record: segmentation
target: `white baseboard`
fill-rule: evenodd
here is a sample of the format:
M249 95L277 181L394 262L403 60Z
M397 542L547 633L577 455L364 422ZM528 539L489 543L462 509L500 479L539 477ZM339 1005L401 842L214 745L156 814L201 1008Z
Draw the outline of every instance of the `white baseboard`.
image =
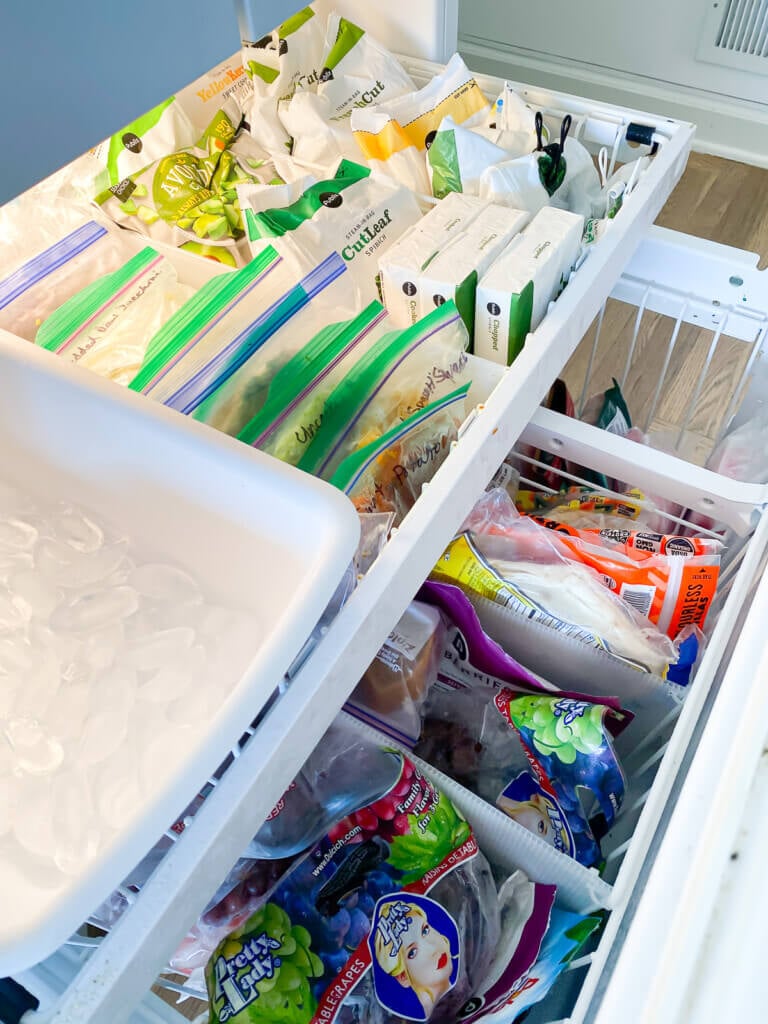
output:
M474 70L655 113L695 123L697 130L693 145L694 150L741 162L768 168L768 106L736 98L688 88L575 61L569 62L547 54L505 46L465 34L459 36L459 49L468 65Z

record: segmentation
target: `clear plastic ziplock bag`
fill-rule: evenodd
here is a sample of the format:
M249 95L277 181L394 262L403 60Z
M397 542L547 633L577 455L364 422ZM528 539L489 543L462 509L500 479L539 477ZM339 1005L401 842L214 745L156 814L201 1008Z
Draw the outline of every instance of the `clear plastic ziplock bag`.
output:
M421 709L431 687L436 680L443 650L446 625L437 608L414 600L400 619L344 706L344 710L412 749L421 732Z
M328 399L322 425L298 467L328 480L333 476L342 461L430 403L452 392L466 381L468 372L467 331L452 299L438 307L431 313L407 329L388 335L372 348Z
M260 411L268 397L269 385L275 376L297 352L321 330L341 317L352 317L359 309L356 290L349 288L349 280L343 260L337 253L333 253L302 279L256 321L257 332L235 340L225 373L220 376L215 386L210 386L194 411L195 418L236 437Z
M378 303L372 303L353 321L331 325L320 332L277 372L270 385L267 399L260 411L237 437L244 442L293 465L297 465L322 421L325 402L332 391L386 328L387 311Z
M419 194L429 195L430 186L425 157L426 151L444 118L449 115L456 124L470 126L483 123L490 109L490 105L472 74L467 68L459 54L454 54L443 71L432 79L423 89L378 104L353 109L351 117L352 131L361 151L372 167L389 175Z
M329 481L348 495L359 512L391 511L395 513L395 526L399 524L418 498L425 483L429 482L450 453L451 444L458 438L458 431L466 416L465 400L470 385L466 384L444 398L432 403L344 461Z
M35 343L69 361L123 385L129 385L143 362L150 339L182 306L192 293L191 288L179 284L175 269L169 260L147 246L118 269L91 284L68 300L43 322L35 337Z
M48 248L15 268L0 283L0 327L32 342L41 323L80 290L119 268L131 255L133 250L123 244L121 238L91 219L75 228Z

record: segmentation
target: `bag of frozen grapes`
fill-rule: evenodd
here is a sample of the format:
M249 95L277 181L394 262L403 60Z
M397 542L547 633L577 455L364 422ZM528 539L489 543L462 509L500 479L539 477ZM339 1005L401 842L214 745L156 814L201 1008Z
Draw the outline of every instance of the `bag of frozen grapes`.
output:
M295 862L252 915L217 947L206 968L211 1024L317 1024L389 1024L409 1020L449 1023L463 1015L474 1017L472 997L485 986L496 961L502 935L499 900L488 863L480 850L471 828L451 802L399 751L378 749L376 755L391 758L395 780L381 796L336 823ZM555 888L528 883L530 893L509 959L517 978L535 963L549 919Z

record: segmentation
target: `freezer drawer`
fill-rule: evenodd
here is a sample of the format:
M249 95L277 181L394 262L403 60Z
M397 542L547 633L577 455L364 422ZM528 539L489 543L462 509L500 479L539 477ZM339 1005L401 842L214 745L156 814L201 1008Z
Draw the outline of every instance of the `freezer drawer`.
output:
M452 453L312 655L251 735L251 741L236 750L233 761L181 839L160 866L133 907L60 998L51 1020L77 1022L124 1019L224 874L246 844L334 716L469 509L535 411L537 405L578 344L643 235L682 173L692 139L692 126L540 90L524 89L528 102L543 109L553 125L567 112L573 114L577 136L594 152L607 145L611 162L638 155L626 143L628 125L638 122L648 126L658 153L604 236L592 249L511 369L504 371L475 359L473 395L477 405ZM406 62L417 81L438 69L424 61ZM502 81L484 77L479 82L492 98L500 91ZM725 522L739 517L727 501L721 507ZM703 502L705 491L694 482L689 498ZM567 424L555 441L563 445L568 437ZM665 480L674 479L676 465L669 465ZM623 451L616 458L630 461L634 453ZM591 440L599 462L600 438ZM654 749L649 752L653 767L658 759ZM624 850L615 857L617 869Z

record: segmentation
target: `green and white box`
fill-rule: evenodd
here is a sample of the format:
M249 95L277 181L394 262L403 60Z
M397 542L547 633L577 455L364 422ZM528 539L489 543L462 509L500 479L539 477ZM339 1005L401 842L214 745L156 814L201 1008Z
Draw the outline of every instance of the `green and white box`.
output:
M565 286L579 254L584 223L582 216L551 207L545 207L536 214L526 229L512 241L479 282L476 293L474 351L476 355L504 365L510 365L522 349L528 333L536 329L546 313L549 302L556 298Z
M416 322L422 314L419 299L419 281L425 269L449 243L458 232L465 229L488 205L487 201L457 193L451 193L408 230L380 257L379 266L384 303L395 326L406 327Z
M472 340L474 329L476 289L478 282L511 241L530 221L531 213L496 204L489 204L430 261L418 281L419 315L424 316L449 299L453 299Z

